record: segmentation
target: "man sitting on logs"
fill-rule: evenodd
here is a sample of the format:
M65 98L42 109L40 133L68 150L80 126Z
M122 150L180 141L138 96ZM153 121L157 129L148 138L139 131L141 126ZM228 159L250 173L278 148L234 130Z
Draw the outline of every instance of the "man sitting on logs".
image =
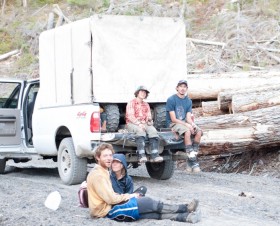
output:
M187 161L187 170L190 172L200 172L199 164L197 160L197 156L199 149L199 145L201 138L203 134L202 130L193 122L192 115L192 100L187 96L188 84L186 80L180 80L177 85L176 89L177 93L171 96L167 100L166 106L167 116L166 114L167 127L172 128L173 131L177 133L184 138L185 147L184 151L177 152L177 154L185 156Z

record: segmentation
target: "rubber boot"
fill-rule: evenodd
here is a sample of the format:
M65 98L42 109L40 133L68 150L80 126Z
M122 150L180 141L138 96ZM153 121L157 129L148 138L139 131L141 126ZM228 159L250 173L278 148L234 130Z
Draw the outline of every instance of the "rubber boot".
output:
M138 155L138 159L140 163L144 163L147 162L147 158L145 154L145 137L139 136L141 137L137 137L136 139L137 151Z
M169 219L175 221L181 222L196 223L200 221L201 219L201 210L189 213L175 213L161 214L160 219Z
M160 219L161 220L168 219L174 221L183 222L187 222L188 213L164 213L166 214L161 214Z
M158 145L159 147L159 142L158 138L151 138L149 139L151 151L151 157L150 161L153 162L161 162L163 161L163 157L159 156Z
M183 204L177 205L168 204L160 202L159 201L158 208L158 212L163 214L170 213L184 213L188 212L188 210L187 205Z

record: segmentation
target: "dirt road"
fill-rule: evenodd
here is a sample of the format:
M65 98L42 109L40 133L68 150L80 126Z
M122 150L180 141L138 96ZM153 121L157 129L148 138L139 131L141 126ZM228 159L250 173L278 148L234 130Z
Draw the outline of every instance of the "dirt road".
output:
M137 169L129 169L129 174L132 175L135 182L135 187L142 185L148 186L147 195L170 203L185 203L196 197L200 200L200 208L202 212L202 221L195 225L216 225L247 226L280 225L280 180L272 177L253 176L230 174L202 173L194 175L177 170L171 180L161 181L150 179L144 166ZM50 162L46 164L45 168L35 168L39 166L33 163L15 164L9 161L6 170L6 174L0 176L0 225L14 226L21 225L32 226L45 225L43 226L70 225L124 225L124 224L105 219L90 219L88 209L78 207L78 201L77 192L80 185L69 186L63 185L60 180L57 170L54 163ZM49 209L44 206L44 202L49 193L57 191L62 195L62 201L59 208L55 211ZM144 225L148 226L152 225L170 226L185 225L189 223L181 223L168 220L156 221L158 220L141 220L128 225Z

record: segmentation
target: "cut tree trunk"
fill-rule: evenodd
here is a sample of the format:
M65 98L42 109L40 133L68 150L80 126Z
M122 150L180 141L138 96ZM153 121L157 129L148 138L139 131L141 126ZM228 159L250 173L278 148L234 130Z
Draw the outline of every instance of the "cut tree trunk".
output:
M220 130L210 130L205 132L202 138L200 148L200 154L205 155L211 155L234 154L240 153L248 151L258 150L280 146L280 131L279 126L277 129L277 125L259 125L255 127L243 128L236 128Z
M248 94L245 97L243 94L233 95L232 100L232 111L234 114L237 113L245 112L255 110L262 108L265 108L273 106L280 105L280 89L276 91L264 92L260 92Z
M0 55L0 61L4 60L10 57L19 53L19 50L13 50L13 51Z
M212 74L202 74L188 75L188 93L189 97L193 100L217 100L218 94L224 91L236 89L245 89L254 87L258 87L268 85L280 84L280 72L242 72L238 73L234 73Z
M202 107L196 107L198 108L194 108L193 107L192 112L194 116L195 121L196 119L203 116L203 112Z
M232 153L233 154L250 151L280 146L280 106L274 106L272 107L259 109L254 111L235 114L215 116L204 117L196 119L196 124L205 132L201 140L200 154L205 155L216 155Z
M205 102L206 101L202 102L202 108L203 116L211 116L227 114L228 112L220 110L218 106L218 102L216 101L209 101Z
M217 98L218 102L219 109L226 111L229 110L229 106L231 106L232 98L233 95L243 95L244 97L251 94L251 93L268 92L280 90L280 85L278 84L276 85L270 85L262 86L255 88L243 89L239 89L224 91L219 93Z

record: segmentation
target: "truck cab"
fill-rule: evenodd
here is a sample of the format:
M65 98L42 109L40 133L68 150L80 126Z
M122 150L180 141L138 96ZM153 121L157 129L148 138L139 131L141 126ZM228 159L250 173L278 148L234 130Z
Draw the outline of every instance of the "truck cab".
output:
M39 87L39 80L35 79L26 81L17 79L1 79L0 82L0 173L4 172L7 159L12 159L16 162L25 161L29 161L36 152L33 147L32 133L32 118L35 100Z

